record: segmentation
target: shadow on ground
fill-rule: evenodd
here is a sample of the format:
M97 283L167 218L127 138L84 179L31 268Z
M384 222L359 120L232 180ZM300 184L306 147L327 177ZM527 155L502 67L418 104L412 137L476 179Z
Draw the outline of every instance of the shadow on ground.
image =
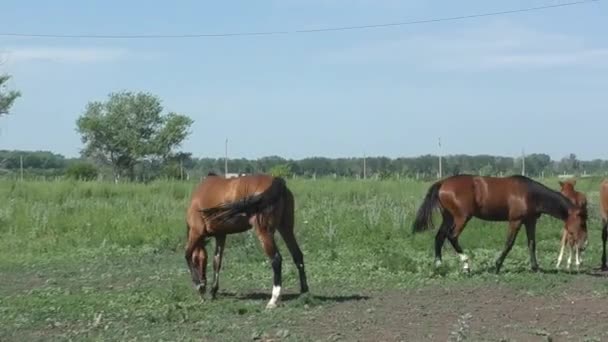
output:
M304 294L304 295L292 293L286 293L281 295L281 301L289 301L301 298L302 297L307 297L315 301L341 303L346 302L366 300L371 298L368 296L356 294L350 295L320 295ZM264 292L250 292L246 293L224 292L220 292L218 296L231 297L236 299L249 300L269 300L271 297L270 293Z

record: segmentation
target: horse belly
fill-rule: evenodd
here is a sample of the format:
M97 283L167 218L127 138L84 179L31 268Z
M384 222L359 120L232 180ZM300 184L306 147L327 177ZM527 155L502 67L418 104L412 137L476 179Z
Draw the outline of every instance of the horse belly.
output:
M495 207L493 208L486 208L482 207L477 210L474 216L483 220L490 221L507 221L509 218L509 212L508 208Z
M244 215L240 215L221 224L221 226L210 230L214 233L231 234L240 233L248 230L252 228L248 217Z

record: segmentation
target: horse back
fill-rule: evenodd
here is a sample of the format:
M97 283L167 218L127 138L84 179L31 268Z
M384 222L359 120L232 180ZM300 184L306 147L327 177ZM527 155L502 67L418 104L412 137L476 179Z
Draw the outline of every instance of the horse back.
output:
M448 207L450 211L458 213L462 216L475 216L482 219L499 221L506 220L514 216L524 215L528 209L527 194L525 189L520 182L516 178L506 177L493 177L483 176L461 175L446 180L442 185L440 195L444 207Z
M260 174L256 175L248 175L232 178L225 178L220 176L206 177L194 190L191 197L191 206L197 210L213 207L225 203L237 201L246 197L256 195L263 192L271 186L274 178L271 175Z

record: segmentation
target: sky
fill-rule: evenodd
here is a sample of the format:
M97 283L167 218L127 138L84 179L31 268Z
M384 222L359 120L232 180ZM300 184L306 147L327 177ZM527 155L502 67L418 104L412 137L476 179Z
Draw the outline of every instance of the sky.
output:
M229 156L249 158L277 155L287 158L377 156L400 157L439 153L438 139L441 137L443 154L490 154L512 156L528 153L547 153L556 160L574 152L581 159L608 158L608 100L608 22L605 18L608 0L603 0L579 5L496 16L369 29L260 36L211 37L184 39L53 39L0 36L0 72L13 75L7 87L22 91L9 116L0 118L0 149L50 150L74 158L83 146L74 124L90 101L105 101L109 93L124 90L149 92L160 97L165 110L187 115L194 120L189 137L180 148L198 157L223 157L225 139L229 139ZM2 0L2 33L122 35L153 34L194 34L298 30L422 20L510 10L569 2L562 0L492 2L477 0L450 1L424 0L295 0L142 2L109 0L90 1L70 0L54 1Z

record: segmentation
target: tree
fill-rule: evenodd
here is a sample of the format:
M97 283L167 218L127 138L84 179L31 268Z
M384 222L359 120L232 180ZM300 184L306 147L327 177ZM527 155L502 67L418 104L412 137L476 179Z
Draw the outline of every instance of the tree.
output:
M69 178L78 180L89 181L96 179L98 175L98 171L96 167L90 163L84 162L78 162L71 165L66 171L66 176Z
M82 154L112 165L115 177L124 173L131 179L135 178L134 169L136 164L144 160L163 160L169 157L188 135L188 130L193 122L190 118L174 113L162 115L163 109L159 98L148 93L119 92L110 94L106 102L91 102L86 106L85 113L77 119L77 130L81 135L82 141L85 145Z
M21 96L21 93L18 91L11 91L5 92L5 87L6 87L5 83L11 78L7 75L0 75L0 117L8 114L14 102L17 98Z
M561 171L567 172L569 173L578 172L580 167L580 163L578 159L577 158L576 154L572 153L571 153L566 157L562 158L560 165Z
M287 164L281 164L273 166L270 170L270 174L275 177L279 177L286 178L290 176L292 174L291 165L286 163Z

